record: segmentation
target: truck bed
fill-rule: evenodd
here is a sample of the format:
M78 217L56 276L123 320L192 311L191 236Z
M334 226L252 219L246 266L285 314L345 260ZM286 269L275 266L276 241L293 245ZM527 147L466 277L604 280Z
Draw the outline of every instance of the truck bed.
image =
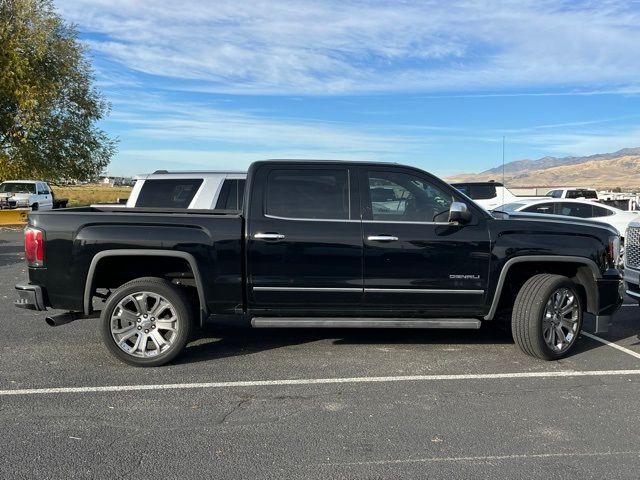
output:
M102 207L93 206L31 213L29 224L45 231L45 268L31 268L31 279L33 283L48 285L45 301L54 308L63 308L91 313L91 302L87 307L87 298L91 298L95 290L112 288L124 280L128 281L128 274L139 276L140 268L149 276L153 276L160 263L165 269L168 261L152 257L153 252L170 251L176 258L169 261L177 276L189 282L197 275L210 311L233 312L235 308L243 305L242 236L244 220L238 211ZM106 262L96 262L97 255L119 257ZM92 268L95 278L92 284L85 282ZM184 259L192 259L191 265Z

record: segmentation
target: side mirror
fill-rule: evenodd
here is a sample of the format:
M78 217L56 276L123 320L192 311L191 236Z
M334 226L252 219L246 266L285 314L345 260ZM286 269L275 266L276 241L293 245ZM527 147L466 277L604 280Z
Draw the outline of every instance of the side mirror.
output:
M468 209L467 204L460 202L452 202L449 211L449 219L448 219L450 223L458 223L462 224L467 223L471 220L472 216Z

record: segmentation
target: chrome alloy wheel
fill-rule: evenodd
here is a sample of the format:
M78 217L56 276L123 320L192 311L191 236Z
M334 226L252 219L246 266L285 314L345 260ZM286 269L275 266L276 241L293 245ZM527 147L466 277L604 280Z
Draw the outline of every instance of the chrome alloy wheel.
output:
M544 312L542 327L544 340L549 348L558 353L566 351L573 343L578 333L580 314L580 307L578 301L574 292L567 288L561 288L554 291L547 302Z
M156 293L143 291L133 293L123 298L114 309L110 321L111 335L117 346L129 355L140 358L154 357L169 350L177 338L177 334L179 321L175 307L164 297Z

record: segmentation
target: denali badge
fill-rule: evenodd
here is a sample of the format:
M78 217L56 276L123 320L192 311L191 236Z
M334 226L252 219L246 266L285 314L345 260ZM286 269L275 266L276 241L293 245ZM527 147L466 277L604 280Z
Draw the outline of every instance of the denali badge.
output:
M470 274L466 275L462 274L463 275L449 275L449 278L452 279L463 279L476 280L480 279L480 276L478 275L474 275Z

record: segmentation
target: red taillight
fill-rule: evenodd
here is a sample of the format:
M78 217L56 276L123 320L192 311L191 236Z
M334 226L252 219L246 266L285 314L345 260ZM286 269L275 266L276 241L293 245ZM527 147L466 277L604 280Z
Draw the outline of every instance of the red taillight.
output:
M25 236L25 257L29 266L34 267L40 267L44 265L44 239L43 232L37 228L27 227L24 234Z

